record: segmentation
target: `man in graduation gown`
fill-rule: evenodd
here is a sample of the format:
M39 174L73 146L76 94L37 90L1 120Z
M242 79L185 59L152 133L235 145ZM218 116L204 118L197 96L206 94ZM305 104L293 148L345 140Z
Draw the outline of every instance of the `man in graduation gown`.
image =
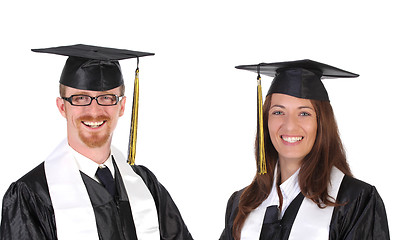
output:
M19 239L105 239L109 240L136 239L176 239L184 240L192 238L177 208L168 192L158 181L154 174L143 166L130 166L123 155L115 147L111 146L112 134L117 124L118 118L123 115L125 107L124 84L118 60L129 58L137 58L154 54L84 45L74 45L61 47L33 50L37 52L51 53L69 56L61 76L60 85L61 98L57 98L57 105L60 112L67 120L67 138L49 156L45 161L10 186L3 199L0 240Z

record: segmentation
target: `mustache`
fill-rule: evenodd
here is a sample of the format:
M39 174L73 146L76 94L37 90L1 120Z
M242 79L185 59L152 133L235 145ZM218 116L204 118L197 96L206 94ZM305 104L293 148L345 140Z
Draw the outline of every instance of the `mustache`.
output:
M76 120L80 122L84 121L97 122L104 121L108 121L111 119L107 116L105 115L93 116L89 115L85 115L80 117Z

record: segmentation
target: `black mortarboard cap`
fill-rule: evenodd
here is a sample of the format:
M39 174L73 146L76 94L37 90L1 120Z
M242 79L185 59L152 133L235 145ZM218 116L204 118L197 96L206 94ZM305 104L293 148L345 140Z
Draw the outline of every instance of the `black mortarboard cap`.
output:
M64 46L40 49L32 49L34 52L54 54L68 56L67 60L60 78L60 83L73 88L84 90L101 91L106 91L121 86L124 82L120 66L118 60L133 58L137 58L137 66L134 84L134 95L132 109L132 116L130 130L128 156L128 162L133 165L135 161L137 134L138 113L139 91L139 66L138 68L139 57L150 56L155 54L153 53L142 52L127 50L78 44L76 45Z
M325 64L306 59L306 60L293 61L270 63L263 63L252 65L247 65L235 66L238 69L248 70L259 74L263 74L275 78L271 84L267 95L274 93L281 93L300 98L329 101L328 94L321 80L323 78L349 78L358 77L359 75Z
M257 92L258 96L257 104L258 108L257 126L258 130L257 139L258 170L259 174L263 174L267 173L264 143L263 109L262 90L260 73L274 78L271 84L267 95L278 93L284 94L300 98L327 101L329 101L328 94L321 80L323 78L341 78L358 77L359 75L334 67L329 65L306 59L306 60L293 61L270 63L263 63L252 65L244 65L236 66L237 69L249 70L258 74L258 88Z
M68 56L67 60L60 78L60 83L70 87L83 90L104 91L115 88L123 84L123 77L118 60L133 58L137 58L147 56L154 55L154 53L141 52L128 50L78 44L75 45L38 49L32 49L32 51L42 53L47 53Z

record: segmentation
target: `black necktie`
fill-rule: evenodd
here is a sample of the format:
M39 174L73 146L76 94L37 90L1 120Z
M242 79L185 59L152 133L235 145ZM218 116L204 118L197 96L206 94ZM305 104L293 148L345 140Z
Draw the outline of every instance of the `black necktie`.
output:
M107 190L112 196L115 196L116 191L115 182L109 169L105 166L102 166L97 169L96 175L99 180Z
M264 223L274 223L278 221L279 220L278 218L279 214L279 210L277 205L272 205L268 207L267 208L266 213L264 219Z
M277 206L278 205L274 205L267 207L267 208L264 219L260 237L260 240L270 240L281 239L282 226L279 219L278 218L279 214L279 210Z

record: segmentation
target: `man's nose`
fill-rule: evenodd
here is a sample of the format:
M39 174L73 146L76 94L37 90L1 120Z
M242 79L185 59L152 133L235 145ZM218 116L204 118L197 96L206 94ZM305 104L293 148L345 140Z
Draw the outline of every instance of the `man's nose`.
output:
M102 112L103 110L103 106L99 105L96 99L93 99L90 105L86 106L86 109L85 110L91 113L95 113Z

